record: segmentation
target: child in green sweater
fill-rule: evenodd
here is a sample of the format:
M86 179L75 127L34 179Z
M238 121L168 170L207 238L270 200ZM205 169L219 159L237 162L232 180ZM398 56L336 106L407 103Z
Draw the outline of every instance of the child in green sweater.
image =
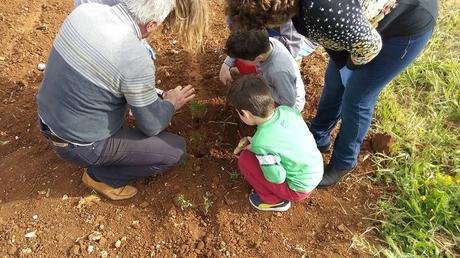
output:
M286 105L275 108L270 88L262 77L255 75L246 75L235 82L228 95L229 103L235 107L242 121L249 125L257 125L257 130L253 137L247 137L243 138L235 151L236 154L242 150L238 163L239 169L246 180L256 191L249 196L250 203L257 209L267 211L285 211L289 209L292 201L299 201L308 197L322 179L323 173L323 161L322 156L316 146L315 141L299 111Z

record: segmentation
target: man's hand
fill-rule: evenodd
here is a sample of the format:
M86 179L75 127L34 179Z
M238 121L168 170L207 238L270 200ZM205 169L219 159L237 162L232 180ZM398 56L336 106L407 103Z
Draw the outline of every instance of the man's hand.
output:
M194 91L195 91L193 87L190 85L188 85L184 87L178 86L174 89L164 92L163 96L163 100L171 102L174 106L176 111L178 110L185 104L195 97Z
M228 64L223 63L220 70L219 77L220 81L225 85L227 85L227 82L230 81L230 82L233 81L230 71L230 66L226 65Z

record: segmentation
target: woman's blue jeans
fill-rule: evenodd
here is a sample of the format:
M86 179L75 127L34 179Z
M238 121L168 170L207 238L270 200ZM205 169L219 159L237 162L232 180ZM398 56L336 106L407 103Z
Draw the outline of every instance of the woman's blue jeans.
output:
M350 169L356 166L361 144L370 126L375 105L380 93L385 86L415 60L418 54L422 51L432 34L431 30L419 36L396 37L383 39L383 46L381 52L369 63L354 70L346 68L339 69L331 59L329 63L325 75L325 84L316 115L311 124L311 130L319 147L330 144L331 132L341 118L341 126L333 147L333 152L330 164L334 169Z

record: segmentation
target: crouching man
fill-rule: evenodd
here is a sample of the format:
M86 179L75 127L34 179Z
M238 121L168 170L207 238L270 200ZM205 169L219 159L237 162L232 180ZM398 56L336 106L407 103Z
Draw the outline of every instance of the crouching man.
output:
M119 4L112 6L96 4L87 4L79 6L65 20L53 44L42 84L37 97L39 118L42 132L48 139L54 150L62 159L87 169L81 178L84 184L112 200L121 200L130 198L137 194L137 189L128 184L139 178L158 174L179 164L183 159L185 152L185 140L177 135L163 131L169 124L174 113L194 97L194 90L191 86L179 87L165 92L162 99L157 94L155 88L155 68L141 40L153 32L175 7L177 1L187 2L200 0L166 0L162 1L150 0L141 1L133 0L121 0ZM128 106L136 119L136 128L123 128L124 119Z

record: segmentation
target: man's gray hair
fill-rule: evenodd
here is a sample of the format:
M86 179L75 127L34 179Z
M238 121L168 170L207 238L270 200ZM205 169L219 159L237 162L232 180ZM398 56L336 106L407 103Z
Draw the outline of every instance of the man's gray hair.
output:
M136 22L140 24L144 25L151 21L159 23L163 22L169 14L175 7L175 0L120 0L120 2L124 3L133 17Z

